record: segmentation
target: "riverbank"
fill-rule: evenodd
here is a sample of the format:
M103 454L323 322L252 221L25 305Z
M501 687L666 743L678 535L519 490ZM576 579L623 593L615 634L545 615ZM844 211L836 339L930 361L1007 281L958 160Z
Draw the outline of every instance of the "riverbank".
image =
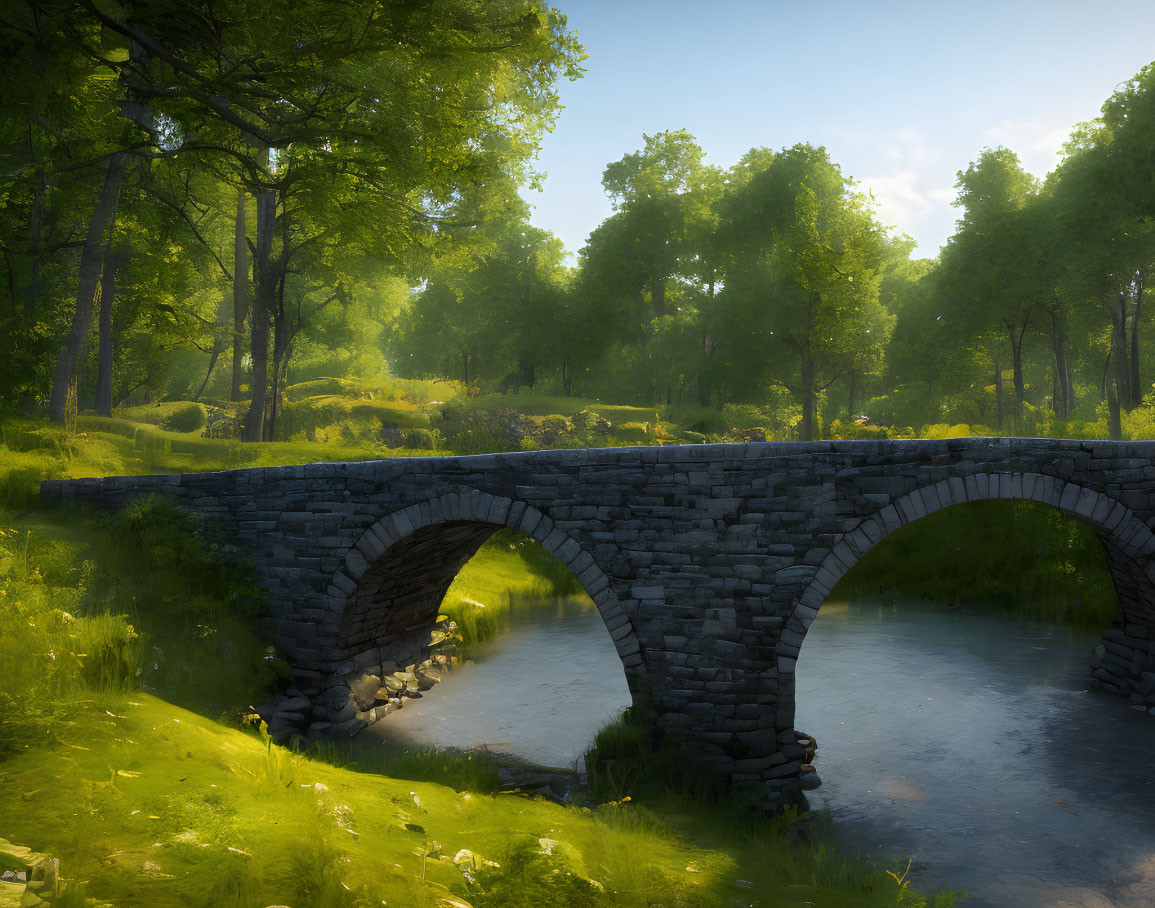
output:
M792 842L790 818L763 819L717 803L656 797L590 808L562 807L547 799L504 792L499 767L478 755L459 756L426 748L374 765L359 765L333 744L308 757L274 745L258 728L241 726L237 718L263 687L280 683L280 663L256 642L245 570L225 567L228 541L193 532L179 514L155 504L116 518L60 511L5 513L0 542L0 781L0 836L58 858L71 892L105 905L314 905L351 907L384 901L418 906L625 905L838 904L893 905L901 890L881 868L845 859L819 844ZM501 571L512 570L523 554L508 551Z

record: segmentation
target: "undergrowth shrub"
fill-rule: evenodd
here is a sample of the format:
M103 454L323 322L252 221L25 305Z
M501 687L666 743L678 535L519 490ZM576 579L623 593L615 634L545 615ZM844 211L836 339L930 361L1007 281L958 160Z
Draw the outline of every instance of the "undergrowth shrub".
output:
M436 437L431 430L423 428L412 428L401 430L401 435L403 446L410 449L425 450L433 450L436 446Z
M105 519L88 580L83 606L86 615L125 613L140 636L138 651L141 682L180 702L237 707L256 701L275 677L255 630L261 600L249 565L228 560L234 553L221 539L214 539L187 514L165 499L150 496ZM127 654L108 654L103 664L106 671L113 665L127 665Z
M634 705L606 724L596 734L593 745L584 755L590 793L597 800L620 800L674 794L701 804L713 804L732 794L727 780L687 754L683 743L673 735L657 738L645 722L639 709ZM741 805L753 810L758 804Z
M900 528L861 558L829 595L833 599L889 592L951 605L964 603L994 607L1025 618L1062 622L1091 630L1101 630L1110 624L1119 606L1101 542L1091 527L1051 507L1033 502L992 500L967 503L937 512Z
M206 425L207 415L205 408L199 403L189 402L176 409L165 418L162 424L167 429L177 432L190 432L203 429Z

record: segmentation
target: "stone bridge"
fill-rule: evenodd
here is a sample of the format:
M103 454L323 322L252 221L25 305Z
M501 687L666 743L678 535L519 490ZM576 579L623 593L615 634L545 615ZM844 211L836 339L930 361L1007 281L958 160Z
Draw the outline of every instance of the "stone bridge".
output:
M1121 603L1094 675L1124 691L1155 688L1155 629L1155 443L996 438L737 444L551 451L260 468L226 472L45 482L41 496L116 507L155 492L223 523L253 559L271 607L266 633L294 664L299 687L314 700L316 715L335 719L350 712L349 679L419 659L445 592L458 570L496 529L509 526L535 538L569 567L598 607L620 656L635 701L660 731L676 733L704 760L737 781L761 783L768 808L797 785L804 752L793 736L796 662L808 628L830 590L863 554L897 528L947 506L988 498L1025 499L1053 506L1093 526L1102 541Z

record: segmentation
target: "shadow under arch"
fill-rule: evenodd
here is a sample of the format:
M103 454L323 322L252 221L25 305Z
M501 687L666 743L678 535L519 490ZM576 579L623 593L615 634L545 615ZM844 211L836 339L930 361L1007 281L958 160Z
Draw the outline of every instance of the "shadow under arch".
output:
M646 688L646 671L635 630L600 566L572 537L556 527L547 515L527 503L470 489L461 489L393 511L369 527L349 550L328 591L344 603L336 610L341 658L355 669L368 669L392 658L390 653L421 645L416 642L431 629L446 591L462 567L495 532L509 527L537 540L570 571L592 599L607 628L622 664L631 695L636 699Z
M954 477L915 489L861 520L826 556L811 581L797 599L785 627L792 637L778 642L776 652L779 681L779 724L792 729L795 715L795 665L805 635L830 591L861 557L898 528L953 505L994 499L1025 500L1048 504L1089 524L1096 532L1104 548L1120 604L1119 612L1103 640L1114 644L1107 661L1094 675L1124 691L1128 680L1155 666L1155 535L1128 507L1106 494L1073 482L1033 472L975 473L964 478Z

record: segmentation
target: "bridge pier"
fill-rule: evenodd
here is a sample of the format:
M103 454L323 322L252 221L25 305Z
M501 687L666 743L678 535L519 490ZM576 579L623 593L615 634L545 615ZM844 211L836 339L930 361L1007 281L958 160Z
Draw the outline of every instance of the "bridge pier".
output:
M615 644L631 691L659 731L680 736L701 761L737 782L761 784L767 809L781 805L796 788L804 754L794 735L796 661L807 630L836 581L889 532L937 510L970 501L1004 498L1043 502L1091 524L1103 539L1120 600L1120 616L1105 636L1096 678L1142 697L1155 690L1155 443L998 438L972 439L707 445L538 452L321 464L212 473L47 482L41 488L45 499L95 501L114 509L146 493L172 496L181 506L226 523L237 542L252 557L270 608L264 631L292 663L326 717L348 713L349 682L420 654L445 590L459 569L493 531L510 526L538 540L567 566L594 600Z

